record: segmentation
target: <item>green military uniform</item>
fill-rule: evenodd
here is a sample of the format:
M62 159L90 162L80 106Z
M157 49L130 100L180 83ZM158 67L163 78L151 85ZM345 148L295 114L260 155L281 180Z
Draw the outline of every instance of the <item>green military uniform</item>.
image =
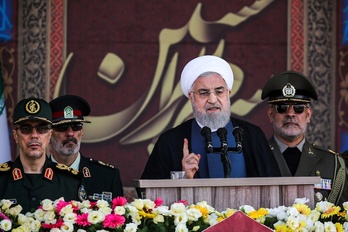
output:
M62 197L67 201L74 200L80 201L79 194L82 198L83 190L79 188L81 183L81 177L78 172L64 165L55 163L46 158L42 173L40 174L28 174L24 173L23 167L19 157L13 162L9 161L0 165L0 199L9 199L14 202L21 205L23 208L23 212L35 210L39 207L42 200L47 199L55 200Z
M344 160L335 153L329 150L325 150L306 141L303 147L300 160L296 172L293 176L317 176L321 177L323 182L326 181L332 183L325 187L321 186L315 186L315 201L326 200L333 203L341 205L344 202L348 200L348 184L346 176L346 169ZM292 175L286 161L279 148L274 137L270 137L269 143L279 166L282 176L292 176Z

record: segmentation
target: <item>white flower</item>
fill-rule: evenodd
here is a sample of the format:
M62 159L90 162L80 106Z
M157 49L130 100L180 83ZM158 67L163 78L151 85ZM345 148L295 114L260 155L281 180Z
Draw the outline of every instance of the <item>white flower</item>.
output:
M318 221L314 223L314 228L312 228L312 231L317 232L323 232L324 230L324 224L322 222Z
M82 229L78 229L77 232L87 232L87 231Z
M174 215L183 213L184 211L185 213L186 208L184 204L182 203L173 203L170 208L170 210Z
M6 219L2 219L4 220L1 220L0 225L0 229L4 230L5 231L10 231L12 228L12 224L11 220Z
M63 225L60 227L61 231L66 232L72 232L74 231L74 227L72 223L68 222L65 222L64 225Z
M126 211L124 207L122 206L116 206L114 210L114 214L123 215L125 215Z
M64 214L66 215L63 217L64 222L69 222L74 223L77 217L76 213L71 212L71 213Z
M324 231L327 232L336 232L336 228L334 224L335 223L333 223L329 221L330 222L325 222L324 225Z
M164 216L162 215L156 215L155 218L153 218L154 223L157 224L163 222L164 222Z
M110 214L112 213L112 209L109 207L101 207L103 208L100 208L97 210L105 215Z
M22 214L20 214L19 213L18 218L17 220L20 225L22 225L29 222L29 218L26 216Z
M145 199L143 200L144 206L146 209L152 209L156 206L155 205L154 201L152 201L148 199Z
M45 223L49 223L53 224L56 223L56 218L55 218L56 216L54 212L55 211L47 211L46 213L45 211L44 218Z
M193 221L197 221L201 216L202 218L202 214L198 209L192 208L190 210L189 208L186 212L188 217L188 220Z
M137 230L137 225L133 223L129 223L127 224L126 225L126 226L124 230L124 232L136 232Z
M49 231L52 232L63 232L59 229L57 228L53 228Z
M334 206L335 205L331 203L326 201L320 201L322 202L318 202L316 205L315 209L318 211L322 213L326 211Z
M244 205L240 207L240 210L245 212L246 214L250 214L252 212L256 211L252 206L248 205Z
M300 222L298 218L293 216L289 216L287 221L286 223L288 226L289 227L294 231L298 226L299 228Z
M22 210L23 209L21 205L17 205L7 210L7 213L13 216L17 216Z
M80 203L80 209L85 208L90 208L91 206L90 201L88 200L84 200L84 201Z
M176 226L175 231L176 232L188 232L188 230L185 223L180 223Z
M316 211L317 210L312 210L310 214L309 213L308 218L314 222L317 222L319 220L320 216L320 212Z
M177 225L182 224L186 224L188 220L188 218L186 214L187 213L182 213L180 214L175 214L174 224L177 226Z
M60 210L59 215L63 217L67 214L73 213L73 208L71 204L69 204L65 206Z
M201 201L201 202L196 203L196 205L208 210L209 213L215 211L215 210L212 206L208 205L209 204L205 201Z
M287 209L289 210L287 212L290 218L290 216L296 217L300 215L298 214L300 214L296 208L291 208L293 207Z
M54 210L53 202L52 201L48 199L44 199L41 203L42 207L42 209L46 211L50 211Z
M87 220L92 224L96 224L100 222L104 221L105 217L106 216L102 213L98 211L92 211L88 216Z
M309 202L309 199L305 198L296 198L294 202L294 204L305 204Z
M132 203L131 201L131 205L135 207L139 210L142 210L144 208L144 204L142 200L140 199L135 199Z
M35 218L40 221L43 221L44 220L45 212L41 209L37 209L34 213ZM26 215L28 215L27 213Z
M99 208L109 207L109 203L107 201L103 200L98 200L96 206Z
M40 227L41 227L41 223L37 220L33 220L30 224L30 227L31 231L35 232L39 231Z
M13 203L13 202L9 200L4 199L0 201L1 209L4 211L10 208Z

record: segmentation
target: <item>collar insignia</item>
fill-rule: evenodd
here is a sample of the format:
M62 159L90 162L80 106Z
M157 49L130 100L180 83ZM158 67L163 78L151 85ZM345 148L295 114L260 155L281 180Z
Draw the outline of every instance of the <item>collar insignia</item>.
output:
M21 170L18 168L14 168L12 172L12 174L14 181L15 181L19 180L23 178Z
M289 98L294 97L294 96L296 92L296 90L294 86L289 83L288 83L283 87L282 92L284 97Z
M68 106L64 108L64 118L66 119L70 119L74 118L74 114L73 109L71 106Z
M44 176L45 178L51 180L52 182L54 172L53 172L52 168L47 168L45 171Z
M84 177L87 178L91 178L91 174L89 169L87 168L89 167L83 167L82 172Z
M30 101L26 103L25 108L26 112L30 114L36 114L40 109L40 105L37 101L33 100L30 100Z

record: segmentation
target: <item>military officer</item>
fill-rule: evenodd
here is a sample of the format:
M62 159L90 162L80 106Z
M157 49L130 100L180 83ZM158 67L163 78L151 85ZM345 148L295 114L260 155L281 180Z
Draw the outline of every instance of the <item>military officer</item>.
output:
M84 116L88 116L90 112L90 107L87 101L79 96L71 95L63 95L53 100L49 103L51 107L52 111L53 128L50 147L51 153L51 159L64 164L80 171L83 177L84 186L90 200L96 200L103 199L109 201L118 196L123 196L123 188L120 176L119 170L111 165L83 156L80 152L81 140L84 134L83 123L90 123L90 121L85 120Z
M50 106L45 100L37 98L29 98L19 101L14 110L13 119L14 128L13 129L13 137L19 148L19 155L14 162L9 161L0 165L0 199L9 199L22 206L24 212L35 210L39 207L41 201L45 199L55 200L62 197L67 201L72 200L80 200L78 193L80 189L81 178L76 170L71 169L65 165L54 163L46 156L46 150L52 133L51 124L52 117Z
M310 82L303 74L292 71L285 71L271 77L264 86L261 98L264 99L268 98L269 107L267 113L274 132L273 136L268 140L280 168L282 176L317 176L321 177L321 183L315 186L315 201L326 200L335 204L341 204L348 200L347 195L347 186L346 167L343 159L338 154L334 152L311 143L305 136L307 126L312 116L311 99L318 100L318 96L316 91Z

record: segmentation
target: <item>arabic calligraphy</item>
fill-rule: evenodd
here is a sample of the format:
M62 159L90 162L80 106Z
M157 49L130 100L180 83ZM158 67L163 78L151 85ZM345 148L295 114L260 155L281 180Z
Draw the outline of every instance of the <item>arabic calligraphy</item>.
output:
M91 116L87 117L92 123L84 126L86 132L83 139L84 143L94 143L104 141L112 138L125 131L124 135L120 140L120 144L125 145L151 140L152 142L148 147L148 151L151 151L153 143L157 138L165 129L173 127L181 123L192 116L191 104L187 100L183 107L179 105L185 100L185 96L182 94L179 83L175 83L175 77L178 61L180 54L177 52L170 56L168 51L174 45L179 45L189 34L195 41L204 45L198 55L202 55L206 54L205 43L210 43L213 41L218 41L215 51L211 54L222 57L225 49L225 41L221 36L232 28L237 26L259 13L269 5L274 0L260 0L255 2L250 6L246 6L236 13L229 13L223 16L220 20L214 21L205 21L201 16L202 3L197 4L196 8L187 24L177 29L164 28L159 35L159 54L156 68L151 85L147 91L134 103L121 111L109 115L99 116ZM122 76L125 64L117 54L108 53L102 61L97 74L101 78L110 84L115 85ZM248 114L256 106L261 103L261 91L259 88L250 99L238 99L231 104L231 112L239 116L243 116ZM126 131L146 109L157 90L160 90L160 95L159 110L153 117L131 132ZM230 63L235 76L233 88L230 97L232 98L242 88L244 77L244 71L234 63ZM59 76L55 90L54 97L58 96L65 71L73 56L73 52L68 57Z

